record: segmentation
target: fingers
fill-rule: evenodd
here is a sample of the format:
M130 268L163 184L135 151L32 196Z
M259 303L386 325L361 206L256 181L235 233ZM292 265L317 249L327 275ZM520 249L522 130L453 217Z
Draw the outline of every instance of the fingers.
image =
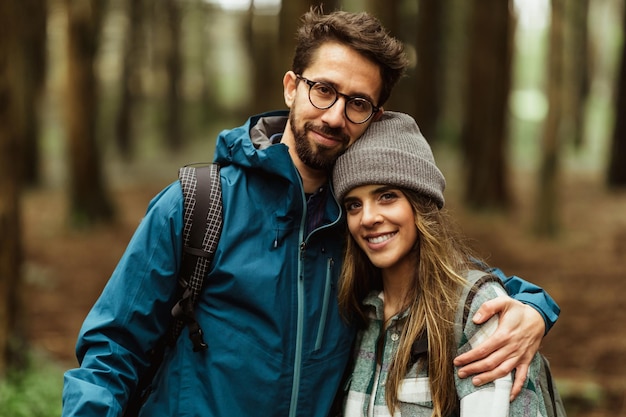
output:
M496 314L503 312L510 308L511 302L516 302L508 296L500 296L484 303L480 307L472 318L473 322L477 324L481 324L485 322L490 318Z
M486 356L477 360L471 361L466 365L461 367L458 372L459 378L465 378L474 375L472 379L473 383L478 386L502 377L509 373L517 366L520 359L517 355L516 349L509 345L505 345ZM473 354L473 350L463 355L455 358L455 364L457 364L457 360L466 360L465 355ZM475 353L477 356L480 352Z
M523 387L527 377L529 368L528 364L520 364L516 369L514 382L511 391L510 397L510 401L513 401L520 393Z
M510 337L514 330L508 328L506 321L500 320L498 327L494 333L489 338L479 345L473 348L469 351L455 358L453 365L462 367L471 366L467 368L474 373L489 371L497 366L509 357L515 355L516 351L520 348L519 339ZM469 376L472 372L468 372Z

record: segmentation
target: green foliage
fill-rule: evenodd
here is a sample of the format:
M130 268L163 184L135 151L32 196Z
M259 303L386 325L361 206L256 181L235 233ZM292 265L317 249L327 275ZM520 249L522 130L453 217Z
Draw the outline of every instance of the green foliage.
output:
M62 371L57 365L42 358L33 358L27 369L20 371L13 371L0 381L0 417L58 417L61 413Z

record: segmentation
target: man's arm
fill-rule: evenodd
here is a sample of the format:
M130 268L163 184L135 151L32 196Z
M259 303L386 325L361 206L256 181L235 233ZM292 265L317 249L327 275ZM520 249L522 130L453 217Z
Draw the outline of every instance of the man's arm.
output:
M85 319L79 335L76 352L80 367L66 371L64 378L62 417L103 416L117 416L121 414L128 400L129 395L136 385L140 374L150 364L146 353L165 332L170 321L170 312L177 286L176 273L180 263L182 220L182 195L180 186L171 187L154 199L101 295Z
M508 293L511 297L523 303L532 307L542 316L545 326L545 333L546 335L558 319L561 310L554 300L545 290L538 286L522 279L516 276L506 276L500 269L496 268L488 267L486 272L496 275L503 282Z
M486 321L496 313L500 314L499 326L493 336L480 346L456 358L454 364L460 366L459 377L463 378L473 376L472 381L475 385L482 385L500 378L516 369L515 379L511 395L511 399L518 395L527 376L528 368L533 356L538 350L544 335L557 320L560 309L551 297L542 289L517 277L506 277L499 269L487 268L487 272L492 273L502 279L511 297L500 297L483 304L474 316L473 321L478 324Z

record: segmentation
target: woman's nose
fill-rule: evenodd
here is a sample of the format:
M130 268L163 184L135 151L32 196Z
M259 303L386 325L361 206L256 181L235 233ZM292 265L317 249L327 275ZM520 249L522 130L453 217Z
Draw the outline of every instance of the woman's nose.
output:
M373 226L378 223L382 222L382 217L380 213L376 208L375 204L370 204L364 203L362 209L361 224L364 226L369 227Z

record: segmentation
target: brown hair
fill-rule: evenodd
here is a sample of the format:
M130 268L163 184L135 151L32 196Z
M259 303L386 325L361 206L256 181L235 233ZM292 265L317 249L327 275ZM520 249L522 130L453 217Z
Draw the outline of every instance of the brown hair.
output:
M327 42L334 41L349 46L378 65L380 69L382 81L382 89L377 106L383 105L389 97L393 88L406 69L408 62L404 52L403 44L388 33L377 19L366 12L354 13L340 11L324 14L321 8L312 7L309 11L302 16L302 23L296 33L296 46L291 69L297 74L301 74L311 63L313 56L320 46Z
M433 416L446 416L456 408L458 400L455 389L453 359L455 354L454 321L461 287L467 282L462 276L471 267L470 260L473 256L463 243L446 211L438 209L435 203L411 190L401 189L412 205L419 237L413 253L418 259L418 267L414 274L411 287L406 296L404 305L409 311L401 336L398 349L390 366L385 391L387 405L392 415L398 402L398 389L410 366L412 344L425 329L428 335L428 352L427 363L433 406ZM343 317L364 327L367 321L367 311L361 301L371 292L382 290L382 280L380 270L374 266L348 233L347 244L339 290L339 303Z

